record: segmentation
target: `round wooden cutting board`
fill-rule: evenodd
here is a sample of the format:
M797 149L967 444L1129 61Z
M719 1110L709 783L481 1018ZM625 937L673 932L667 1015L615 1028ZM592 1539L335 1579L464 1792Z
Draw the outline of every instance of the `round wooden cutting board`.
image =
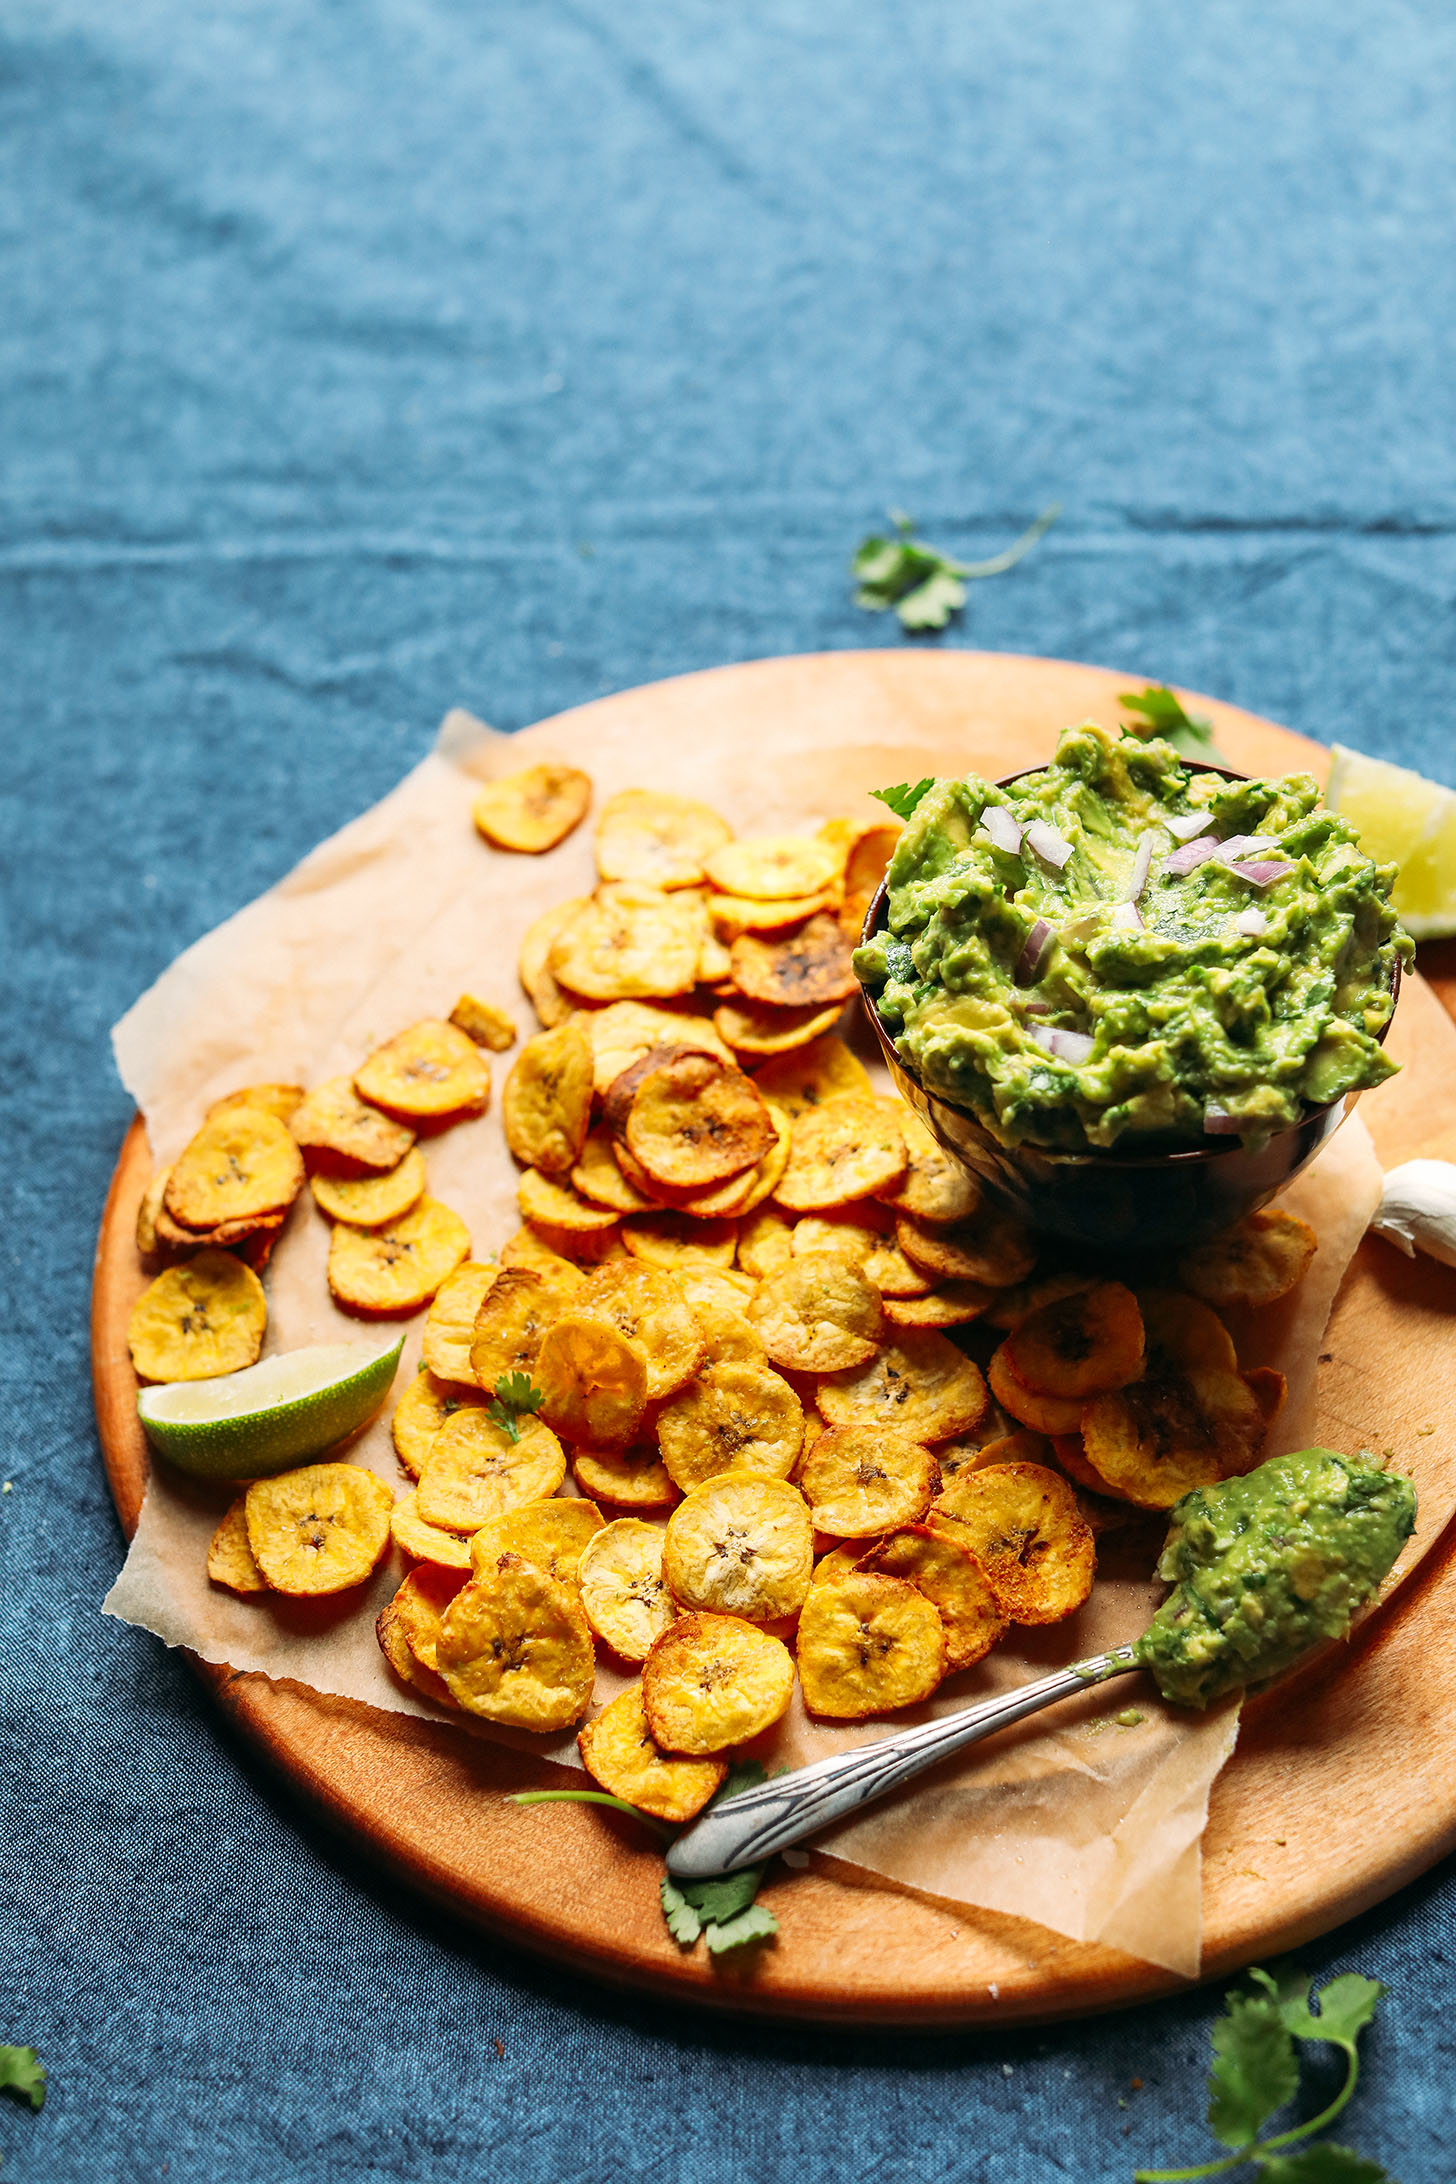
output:
M663 1995L766 2016L927 2026L1041 2020L1129 2003L1178 1987L1173 1975L1111 1950L1071 1942L1029 1923L814 1870L775 1875L763 1893L780 1924L780 1940L743 1968L681 1953L665 1931L657 1899L661 1854L631 1821L585 1805L520 1808L504 1801L511 1791L562 1783L560 1769L448 1728L199 1662L198 1669L233 1722L364 1851L473 1927L485 1928L604 1979ZM1322 1933L1397 1890L1456 1845L1456 1543L1449 1529L1406 1584L1355 1640L1247 1710L1236 1756L1215 1785L1204 1848L1205 1976L1216 1976ZM559 729L643 721L719 747L733 776L756 763L772 767L775 722L854 752L865 780L913 777L916 739L963 738L967 767L998 774L1044 760L1063 725L1090 714L1114 722L1118 693L1147 679L1058 661L958 652L885 651L765 661L677 679L599 701L520 736L523 763ZM145 1283L133 1245L136 1208L151 1168L140 1120L125 1140L100 1229L93 1301L93 1366L100 1437L117 1509L129 1537L137 1523L149 1467L125 1340L126 1316ZM1303 738L1214 700L1194 699L1230 760L1252 772L1323 771L1328 754ZM1450 1288L1431 1302L1429 1271L1370 1244L1381 1309L1417 1312L1423 1341L1456 1344Z

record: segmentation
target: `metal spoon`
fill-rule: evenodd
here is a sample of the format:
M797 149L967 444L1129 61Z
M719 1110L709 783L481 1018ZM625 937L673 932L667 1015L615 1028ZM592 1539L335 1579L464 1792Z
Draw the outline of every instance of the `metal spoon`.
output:
M1132 1646L1124 1646L1070 1665L1047 1677L964 1710L812 1764L718 1803L667 1849L668 1872L679 1879L705 1879L757 1863L889 1792L953 1753L1053 1703L1140 1667Z

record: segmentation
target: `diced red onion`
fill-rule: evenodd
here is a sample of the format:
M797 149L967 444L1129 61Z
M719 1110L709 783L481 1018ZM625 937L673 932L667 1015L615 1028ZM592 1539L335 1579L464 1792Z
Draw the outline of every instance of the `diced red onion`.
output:
M1238 914L1233 921L1233 928L1243 935L1256 939L1264 937L1269 930L1269 921L1264 912L1256 907L1251 906Z
M1113 910L1110 922L1111 929L1120 931L1145 930L1145 923L1134 901L1125 901L1118 904Z
M1169 855L1164 864L1164 872L1180 877L1186 875L1214 856L1220 847L1217 837L1205 835L1187 843Z
M1045 1002L1035 1001L1028 1001L1022 1005L1022 1012L1024 1016L1041 1016L1051 1013L1051 1005Z
M1027 984L1034 981L1054 936L1054 927L1047 921L1038 917L1030 928L1017 962L1014 974L1017 984Z
M1075 1065L1080 1065L1090 1058L1096 1041L1090 1036L1073 1030L1056 1027L1032 1026L1031 1037L1051 1055Z
M1223 842L1216 853L1218 861L1231 866L1236 858L1264 856L1278 847L1278 837L1251 835L1237 835Z
M1025 827L1025 837L1038 856L1059 871L1063 869L1073 854L1073 846L1045 821L1035 819Z
M1237 1135L1242 1127L1241 1121L1226 1109L1214 1103L1208 1103L1204 1109L1203 1126L1205 1134Z
M1189 814L1164 817L1162 823L1179 842L1185 842L1207 827L1209 815L1205 812L1195 812Z
M981 823L995 847L1012 854L1019 852L1022 841L1022 828L1006 806L988 805L982 812Z
M1235 861L1228 869L1256 887L1263 889L1286 877L1296 870L1295 864L1284 860L1267 859L1252 861Z
M1135 906L1147 886L1155 842L1154 833L1144 832L1138 844L1127 893L1127 901Z

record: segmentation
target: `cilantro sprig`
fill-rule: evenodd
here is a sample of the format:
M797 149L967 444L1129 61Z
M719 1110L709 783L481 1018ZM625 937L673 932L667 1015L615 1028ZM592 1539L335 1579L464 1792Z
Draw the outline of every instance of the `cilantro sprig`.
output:
M935 785L935 777L923 777L917 784L902 783L883 789L868 792L871 796L885 804L902 819L908 820L924 796Z
M35 2048L30 2046L0 2045L0 2091L9 2092L38 2111L42 2108L46 2096L47 2074Z
M513 1444L519 1442L521 1418L535 1415L542 1408L545 1393L533 1386L529 1374L521 1371L514 1371L500 1375L494 1387L494 1399L487 1407L487 1416L492 1423L505 1433Z
M893 538L874 533L863 540L851 560L851 573L856 580L855 604L874 613L893 607L907 634L941 630L965 605L968 583L1003 574L1029 553L1062 512L1059 504L1052 504L1002 553L981 562L964 563L913 535L914 519L900 510L887 511L896 531Z
M1394 2184L1379 2163L1328 2141L1287 2154L1284 2150L1329 2127L1349 2103L1359 2078L1358 2035L1372 2020L1385 1989L1380 1982L1354 1974L1339 1975L1319 1992L1317 2016L1311 2009L1311 1981L1294 1973L1277 1981L1266 1970L1256 1969L1249 1974L1255 1991L1233 1990L1226 1997L1226 2013L1213 2027L1207 2122L1212 2135L1230 2152L1198 2167L1138 2171L1134 2184L1187 2184L1251 2163L1257 2166L1260 2184ZM1345 2079L1335 2097L1312 2120L1261 2141L1259 2131L1298 2091L1301 2074L1296 2042L1333 2044L1346 2058Z
M1132 733L1145 738L1157 737L1168 742L1180 755L1222 764L1222 756L1214 746L1212 722L1203 716L1190 714L1173 691L1166 686L1147 686L1139 693L1121 693L1118 700L1124 710L1138 717L1127 725Z

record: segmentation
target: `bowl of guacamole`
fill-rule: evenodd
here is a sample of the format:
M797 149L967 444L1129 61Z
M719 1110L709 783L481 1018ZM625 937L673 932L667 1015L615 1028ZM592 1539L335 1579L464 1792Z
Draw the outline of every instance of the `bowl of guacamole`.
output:
M1323 809L1312 776L1251 779L1183 758L1165 742L1112 733L1093 722L1065 730L1050 764L994 783L975 776L935 781L917 801L868 916L854 965L893 1076L941 1141L1035 1226L1087 1242L1139 1246L1209 1235L1271 1196L1326 1140L1357 1096L1395 1071L1381 1048L1412 947L1390 903L1396 867L1372 862L1346 819Z

